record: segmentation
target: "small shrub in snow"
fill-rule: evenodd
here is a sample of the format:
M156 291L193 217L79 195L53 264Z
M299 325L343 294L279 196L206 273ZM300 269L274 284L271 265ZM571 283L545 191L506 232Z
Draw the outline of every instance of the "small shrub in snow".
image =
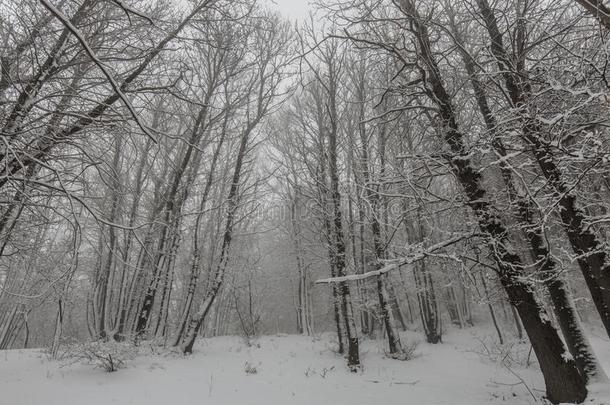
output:
M393 359L405 361L412 360L420 355L415 351L418 346L418 341L410 341L410 342L402 344L402 351L394 354L386 353L387 356Z
M66 360L73 362L80 361L92 364L108 372L113 372L125 366L127 362L131 361L137 356L137 348L127 342L105 341L95 341L86 343L74 344L66 347L66 351L62 357Z
M307 368L305 372L305 376L308 377L315 375L318 375L323 378L326 378L327 374L335 369L335 368L336 367L332 366L330 368L326 368L326 367L323 368L319 371L310 367Z
M258 371L256 366L248 362L246 362L245 365L245 370L246 374L251 375L257 374Z
M243 335L245 336L242 336L244 342L247 347L252 347L260 349L261 347L260 343L254 341L259 338L256 336L249 336Z
M480 343L480 348L474 351L482 357L495 363L501 364L507 367L519 366L520 367L528 367L537 361L532 352L532 346L527 342L516 340L511 341L500 344L490 338L476 338Z

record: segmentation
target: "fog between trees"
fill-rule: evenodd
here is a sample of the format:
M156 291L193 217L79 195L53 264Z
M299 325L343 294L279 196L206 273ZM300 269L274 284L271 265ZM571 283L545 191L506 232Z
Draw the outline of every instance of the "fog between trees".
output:
M547 397L554 402L583 402L588 384L608 379L587 339L587 328L596 326L610 334L610 263L607 232L610 193L608 47L610 11L601 1L369 0L318 2L315 16L293 23L254 1L201 0L177 4L168 1L6 0L0 7L0 348L49 347L53 356L72 341L115 341L138 345L145 340L189 354L197 337L236 334L248 337L281 332L312 335L332 331L351 371L361 368L359 341L370 336L386 340L388 357L407 360L413 342L401 341L400 330L420 328L425 342L441 345L445 330L490 324L500 345L515 339L528 340L545 380Z

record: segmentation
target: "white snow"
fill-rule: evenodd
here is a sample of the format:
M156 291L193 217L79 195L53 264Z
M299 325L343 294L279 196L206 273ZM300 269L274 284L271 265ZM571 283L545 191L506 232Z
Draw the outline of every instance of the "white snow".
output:
M40 350L13 350L0 353L0 403L26 405L116 404L171 405L193 404L244 405L250 404L273 405L300 404L306 405L351 404L475 405L501 403L514 405L540 403L544 388L542 378L535 363L527 368L512 364L511 370L481 355L483 348L476 335L483 332L473 328L464 330L451 330L444 338L444 343L437 345L420 343L416 351L421 355L407 362L385 358L383 354L383 340L363 340L361 350L364 367L361 373L353 374L348 371L342 358L332 351L332 334L325 334L318 338L288 335L266 336L260 338L249 348L240 337L221 337L198 340L193 356L185 358L175 353L155 354L142 354L125 368L110 374L86 364L63 365L50 359ZM594 336L591 341L606 367L610 366L610 344ZM421 340L420 334L410 332L403 336L405 341ZM606 386L592 387L596 396L608 391ZM524 381L537 399L537 403L520 380ZM599 400L588 404L607 403Z

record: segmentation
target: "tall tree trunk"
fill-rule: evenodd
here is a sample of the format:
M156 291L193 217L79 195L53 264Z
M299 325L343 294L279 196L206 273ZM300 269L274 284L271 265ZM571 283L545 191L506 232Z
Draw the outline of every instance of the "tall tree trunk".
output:
M485 22L491 41L491 50L496 59L499 69L502 73L513 107L518 111L519 117L523 122L523 138L533 149L533 155L541 170L554 192L554 197L558 200L559 214L580 268L601 318L607 332L610 337L610 264L607 260L606 253L601 243L591 229L586 226L584 213L577 205L576 196L565 181L555 162L554 155L549 145L539 138L539 134L544 132L542 127L534 122L527 105L529 95L531 91L531 85L525 72L513 66L504 47L503 38L492 10L489 5L487 0L477 0L480 12Z
M191 353L199 330L203 326L210 309L216 298L223 284L227 263L228 265L230 247L233 237L233 232L235 216L239 207L239 189L243 166L247 151L248 143L251 133L262 116L260 114L258 119L248 125L241 135L240 144L237 156L231 184L227 198L227 214L219 261L210 286L205 294L198 311L189 322L187 331L181 349L183 353Z
M590 346L582 328L577 314L571 300L570 294L546 243L540 225L534 223L532 216L536 208L534 204L526 197L520 196L512 179L512 172L508 162L504 159L500 165L503 180L507 188L510 202L514 207L515 214L527 238L534 261L542 275L552 301L555 314L568 348L575 360L577 367L586 380L607 380L606 376ZM464 49L460 47L466 68L470 77L478 104L487 126L493 137L493 147L497 154L505 159L507 155L506 149L497 135L496 121L490 109L484 90L476 77L475 64L471 57ZM486 0L478 0L480 9L485 18L488 30L495 43L492 47L498 60L507 61L507 56L502 43L502 39L493 15ZM515 94L517 85L513 78L506 83L515 89L511 92L514 97L523 97ZM552 159L551 155L546 157Z
M205 125L208 112L208 105L206 104L201 109L195 121L185 150L181 157L180 162L172 177L163 209L164 216L163 225L154 260L152 264L152 276L148 286L140 309L136 326L136 336L142 336L146 331L155 301L160 283L164 275L163 270L167 270L166 266L163 269L160 265L165 258L168 263L166 256L174 248L172 243L176 232L178 232L177 224L179 215L186 196L190 187L189 181L192 181L193 176L192 172L188 175L189 179L183 182L183 177L187 171L193 157L201 152L195 149L200 143L205 131ZM182 184L183 190L179 190Z
M440 318L436 301L436 297L434 293L433 282L426 265L423 261L416 264L413 272L417 291L418 302L423 329L428 343L435 344L441 342L442 338L440 327Z
M177 331L172 346L178 346L183 338L192 306L200 272L202 248L199 242L199 236L201 224L214 179L214 175L227 132L227 127L229 116L228 113L223 121L223 127L220 138L214 152L203 192L201 198L199 208L199 212L196 218L193 240L193 259L192 259L186 298L182 313L179 322Z
M97 310L96 318L97 322L97 335L103 339L107 338L109 310L108 308L111 302L113 283L113 278L117 252L117 238L115 226L111 225L108 228L108 242L105 259L96 283L94 295L97 302L96 308ZM122 145L122 136L118 135L115 139L115 146L113 156L111 178L108 183L110 184L110 205L108 217L108 221L112 224L116 224L118 220L120 200L120 167L119 169Z
M371 208L371 213L369 218L373 241L373 248L375 256L375 268L378 269L383 266L383 261L386 257L385 247L382 240L381 227L379 220L379 196L373 188L369 165L369 147L368 143L365 122L365 113L364 108L366 100L365 78L364 76L366 66L361 66L359 70L359 76L356 81L357 91L356 90L357 102L359 104L358 127L358 131L360 138L361 149L360 153L363 185L364 189L363 192L366 196ZM391 299L388 290L387 284L389 281L387 274L377 277L377 292L379 308L380 321L385 328L388 339L389 355L396 357L400 357L402 353L402 347L399 334L396 329L395 322L391 306ZM330 141L331 153L333 153L333 141L336 146L336 140L329 139ZM331 171L331 183L333 175Z
M298 197L299 189L295 178L295 186L294 195L290 204L290 216L294 254L297 267L298 279L298 288L297 311L299 330L300 334L312 335L308 318L309 312L307 294L307 271L303 262L301 245L300 241L301 235L297 214L298 208Z
M343 229L341 199L339 188L339 174L337 162L338 149L337 145L338 127L337 102L336 98L338 79L333 61L331 59L328 64L329 84L328 88L329 98L328 105L330 125L330 129L326 134L328 138L328 169L330 181L330 194L333 217L332 225L333 237L333 246L336 272L339 277L347 275L346 260L346 248ZM347 358L350 371L355 372L360 367L359 350L359 342L353 312L350 288L348 282L343 282L338 285L341 296L341 306L347 340L348 346Z
M323 121L324 111L320 97L315 98L317 113L316 113L318 129L317 150L319 159L316 176L317 191L318 191L321 210L324 235L326 239L327 250L331 277L338 276L335 257L336 253L333 238L333 230L329 210L329 192L330 188L328 182L326 153L325 125ZM338 353L345 354L345 342L344 323L342 317L340 287L334 284L332 286L332 299L334 320L336 328L338 347Z
M482 232L488 235L488 244L497 264L500 281L519 313L538 359L545 381L548 398L554 402L581 402L586 398L587 392L585 381L580 374L573 360L566 360L566 350L556 330L545 315L544 307L537 301L531 287L523 281L523 266L520 258L509 249L508 231L486 198L486 193L481 184L481 175L473 166L464 143L464 136L459 130L451 99L444 86L441 74L434 56L427 29L422 23L412 0L400 0L401 9L409 19L417 41L418 52L426 69L431 95L438 107L445 140L453 155L451 162L453 172L463 189L470 207L473 211Z

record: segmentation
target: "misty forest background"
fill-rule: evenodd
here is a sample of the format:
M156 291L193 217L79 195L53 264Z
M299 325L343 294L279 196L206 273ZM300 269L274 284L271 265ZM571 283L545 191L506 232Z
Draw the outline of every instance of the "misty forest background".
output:
M146 340L190 354L197 336L334 333L337 352L344 353L350 370L361 367L358 343L364 338L385 339L388 357L407 360L414 344L400 338L400 330L418 330L427 343L440 344L447 329L487 325L498 345L528 339L546 383L547 397L553 401L581 402L590 383L607 379L586 339L589 330L610 334L610 261L609 255L610 161L609 9L599 0L391 0L322 1L311 16L292 23L254 0L143 1L137 0L5 0L0 3L0 349L48 347L53 356L73 342L98 341L134 345Z

